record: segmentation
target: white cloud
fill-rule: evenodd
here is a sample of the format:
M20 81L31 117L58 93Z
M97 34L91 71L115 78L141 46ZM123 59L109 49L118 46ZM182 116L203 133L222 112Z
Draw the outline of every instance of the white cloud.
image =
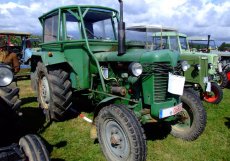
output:
M126 26L141 24L157 24L169 26L176 28L182 32L199 35L204 34L210 34L214 37L220 40L226 40L230 41L230 23L229 19L230 15L230 2L227 0L161 0L135 0L137 1L126 0L124 3L125 16ZM57 7L67 5L87 4L94 5L101 5L119 9L119 4L117 0L67 0L51 1L43 0L39 1L33 0L15 0L11 2L4 0L0 3L0 29L13 29L35 33L41 33L41 26L38 20L39 16L48 11Z

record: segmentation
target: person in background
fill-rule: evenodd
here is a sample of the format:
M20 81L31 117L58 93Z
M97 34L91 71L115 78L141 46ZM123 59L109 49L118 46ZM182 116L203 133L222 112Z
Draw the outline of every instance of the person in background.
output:
M19 72L20 68L20 64L18 59L16 53L14 53L9 47L7 51L7 47L5 46L0 46L0 62L10 65L12 67L13 71L15 74Z
M24 63L27 64L29 64L30 59L32 55L31 47L32 47L31 43L28 36L26 36L25 43L26 48L25 49Z

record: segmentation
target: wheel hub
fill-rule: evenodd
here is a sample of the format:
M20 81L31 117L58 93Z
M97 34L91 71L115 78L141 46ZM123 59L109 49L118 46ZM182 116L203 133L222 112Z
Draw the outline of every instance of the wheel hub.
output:
M116 134L112 134L110 139L111 145L114 146L112 147L117 146L121 144L121 140L120 136Z
M105 143L107 148L116 159L117 157L117 160L126 160L129 155L130 151L129 143L126 135L124 131L120 125L115 121L109 120L107 120L104 125L105 133Z

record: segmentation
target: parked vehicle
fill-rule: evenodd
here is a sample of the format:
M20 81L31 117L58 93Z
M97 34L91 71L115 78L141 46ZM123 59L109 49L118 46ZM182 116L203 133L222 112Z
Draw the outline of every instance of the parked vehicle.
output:
M224 88L229 84L230 80L230 52L224 52L218 51L218 48L215 42L215 40L210 38L210 35L206 36L208 37L200 36L196 36L188 37L189 43L191 47L192 48L205 53L209 53L209 55L216 54L219 56L219 61L223 72L221 74L222 79L220 81L222 87Z
M185 90L186 95L183 95L181 99L185 100L182 105L180 100L180 96L183 92L185 79L180 73L186 68L187 64L181 64L179 60L179 55L170 50L152 51L150 52L134 44L125 44L125 24L123 21L123 2L119 0L121 7L120 15L115 9L99 6L68 6L60 7L42 15L39 19L43 28L43 41L40 51L34 52L31 58L32 81L33 87L37 92L38 100L47 117L53 120L62 120L66 112L72 109L72 99L86 100L94 105L94 124L96 124L98 139L105 157L109 160L146 160L146 144L145 135L140 123L146 123L154 120L159 121L167 121L173 124L173 127L184 124L186 127L182 133L177 130L177 136L186 140L194 140L203 132L206 121L206 115L202 105L197 97ZM118 24L118 38L115 24ZM77 95L77 99L73 97L73 93ZM189 120L189 124L185 123L184 120ZM85 109L90 107L86 106Z
M148 38L147 45L151 50L168 49L174 50L180 52L181 60L185 60L192 66L188 70L183 73L186 78L185 88L190 88L198 91L198 96L203 100L207 101L207 102L216 104L220 103L223 97L223 91L212 78L217 77L211 73L213 73L212 65L208 63L208 58L205 54L201 53L191 52L189 49L188 43L186 39L186 34L178 33L175 29L159 26L140 26L132 26L127 28L127 30L134 31L143 32L147 31L150 38Z
M34 47L38 47L38 43L41 41L37 38L30 38L28 37L32 35L31 34L27 32L9 31L7 31L3 30L5 31L0 31L0 46L7 46L7 49L9 49L15 53L16 53L20 62L20 70L16 75L16 77L26 77L30 76L30 60L29 62L30 57L26 56L26 53L29 52L31 53L30 56L32 55L32 51L35 50L36 52L37 48L32 49L32 45ZM28 42L30 47L27 46Z
M14 79L14 75L12 71L10 66L4 64L0 64L0 122L1 134L3 134L9 127L8 126L10 126L9 121L11 121L21 113L18 112L21 102L18 98L19 89L15 86ZM50 161L49 156L45 146L41 139L36 135L32 134L28 134L28 135L21 137L18 144L14 143L8 146L0 147L0 160L9 161ZM0 140L1 140L5 139L1 137ZM5 128L7 125L7 129L5 129Z

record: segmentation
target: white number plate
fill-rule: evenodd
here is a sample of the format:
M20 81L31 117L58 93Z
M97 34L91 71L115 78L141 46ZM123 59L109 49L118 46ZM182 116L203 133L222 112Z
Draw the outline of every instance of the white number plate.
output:
M168 88L168 92L172 93L173 94L179 95L183 95L184 86L185 82L185 77L183 76L174 75L171 73L169 73Z
M160 120L162 118L163 118L175 115L180 112L182 111L182 103L181 103L177 105L176 106L164 109L161 109L159 115Z

